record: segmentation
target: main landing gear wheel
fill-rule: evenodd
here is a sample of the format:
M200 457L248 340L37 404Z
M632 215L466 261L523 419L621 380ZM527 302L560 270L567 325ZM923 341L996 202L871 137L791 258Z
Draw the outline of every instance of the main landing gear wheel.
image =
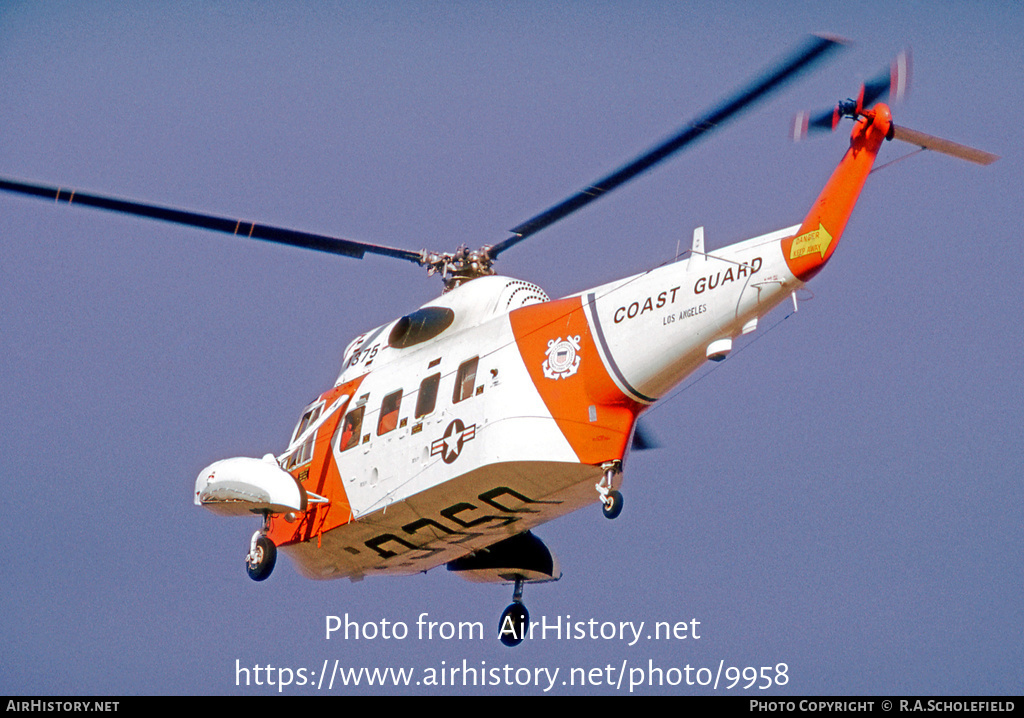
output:
M601 464L604 471L601 481L594 486L599 495L599 499L602 505L602 512L607 519L614 519L621 513L624 501L621 493L617 490L612 489L613 483L617 474L621 473L621 462L616 460Z
M613 490L608 492L607 496L603 500L602 511L605 517L609 519L615 519L622 511L624 500L622 495L619 491Z
M510 647L518 646L524 639L529 626L529 614L522 602L523 582L522 577L517 577L515 583L513 603L508 606L502 614L499 626L499 639L503 645Z
M253 536L250 551L245 560L247 573L253 581L262 581L269 577L275 565L277 552L275 544L259 531Z

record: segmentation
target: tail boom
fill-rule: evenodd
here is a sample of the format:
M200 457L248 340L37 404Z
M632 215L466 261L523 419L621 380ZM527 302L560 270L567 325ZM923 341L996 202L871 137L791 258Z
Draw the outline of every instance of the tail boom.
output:
M888 106L880 103L857 119L851 135L851 145L807 215L795 236L782 240L782 250L787 265L794 276L805 282L812 278L827 262L833 254L876 158L881 144L891 132L892 120Z

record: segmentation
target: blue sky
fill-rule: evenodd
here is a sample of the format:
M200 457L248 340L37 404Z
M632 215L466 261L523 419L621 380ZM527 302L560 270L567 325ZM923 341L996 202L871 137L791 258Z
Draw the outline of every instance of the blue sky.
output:
M0 196L0 467L7 503L0 538L7 551L0 597L0 694L273 693L273 688L235 685L235 663L320 670L325 660L358 667L494 666L571 668L787 666L788 683L771 694L1019 694L1022 686L1020 486L1022 442L1020 131L1024 14L1014 3L242 3L11 3L0 8L0 174L412 249L484 245L657 142L815 31L834 32L855 41L838 59L662 167L500 257L499 270L562 296L662 263L703 224L709 249L799 222L846 147L845 133L793 146L785 135L792 113L846 97L906 45L914 49L914 85L895 122L999 153L1001 160L986 169L925 153L872 176L832 262L809 286L796 316L777 309L736 355L648 414L661 448L629 457L623 516L609 523L594 505L537 531L560 557L564 579L525 590L531 615L587 621L701 621L701 638L675 641L545 640L508 650L493 640L324 640L325 616L346 614L359 621L482 621L489 629L512 597L510 587L469 584L444 571L360 582L307 582L284 557L268 582L249 582L241 562L256 521L222 519L191 505L197 471L218 458L282 451L305 404L332 384L350 338L429 301L441 286L411 264L373 257L360 262L22 198ZM541 693L533 686L420 687L406 692ZM618 693L614 687L555 685L551 693ZM683 685L636 691L711 694L714 689ZM883 162L908 152L894 143L883 148Z

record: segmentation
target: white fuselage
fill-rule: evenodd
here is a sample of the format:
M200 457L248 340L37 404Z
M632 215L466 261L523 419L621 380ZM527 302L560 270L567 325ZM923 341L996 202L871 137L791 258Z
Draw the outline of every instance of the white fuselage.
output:
M552 301L529 283L497 276L474 279L425 306L450 308L455 319L437 336L411 347L395 348L388 341L399 320L364 334L348 348L337 387L358 383L342 412L362 414L357 437L344 436L344 422L332 432L329 460L335 465L349 508L347 520L310 539L282 542L309 577L361 576L374 573L409 573L426 570L598 500L595 484L603 474L602 464L624 460L636 415L708 360L708 345L750 331L757 319L786 298L801 283L787 270L779 240L794 235L793 227ZM420 415L424 381L438 374L431 410ZM392 418L393 403L384 399L402 392ZM472 378L459 373L475 360Z

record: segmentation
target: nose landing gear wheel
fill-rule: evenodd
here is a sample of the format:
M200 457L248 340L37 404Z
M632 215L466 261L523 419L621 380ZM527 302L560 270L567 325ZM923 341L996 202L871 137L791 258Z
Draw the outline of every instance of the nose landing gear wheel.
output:
M275 544L266 537L257 532L252 541L250 551L246 558L246 569L249 577L255 581L262 581L269 577L275 565L277 552Z
M622 495L619 491L613 490L608 492L607 496L603 501L602 510L605 517L609 519L615 519L622 511L624 500Z

